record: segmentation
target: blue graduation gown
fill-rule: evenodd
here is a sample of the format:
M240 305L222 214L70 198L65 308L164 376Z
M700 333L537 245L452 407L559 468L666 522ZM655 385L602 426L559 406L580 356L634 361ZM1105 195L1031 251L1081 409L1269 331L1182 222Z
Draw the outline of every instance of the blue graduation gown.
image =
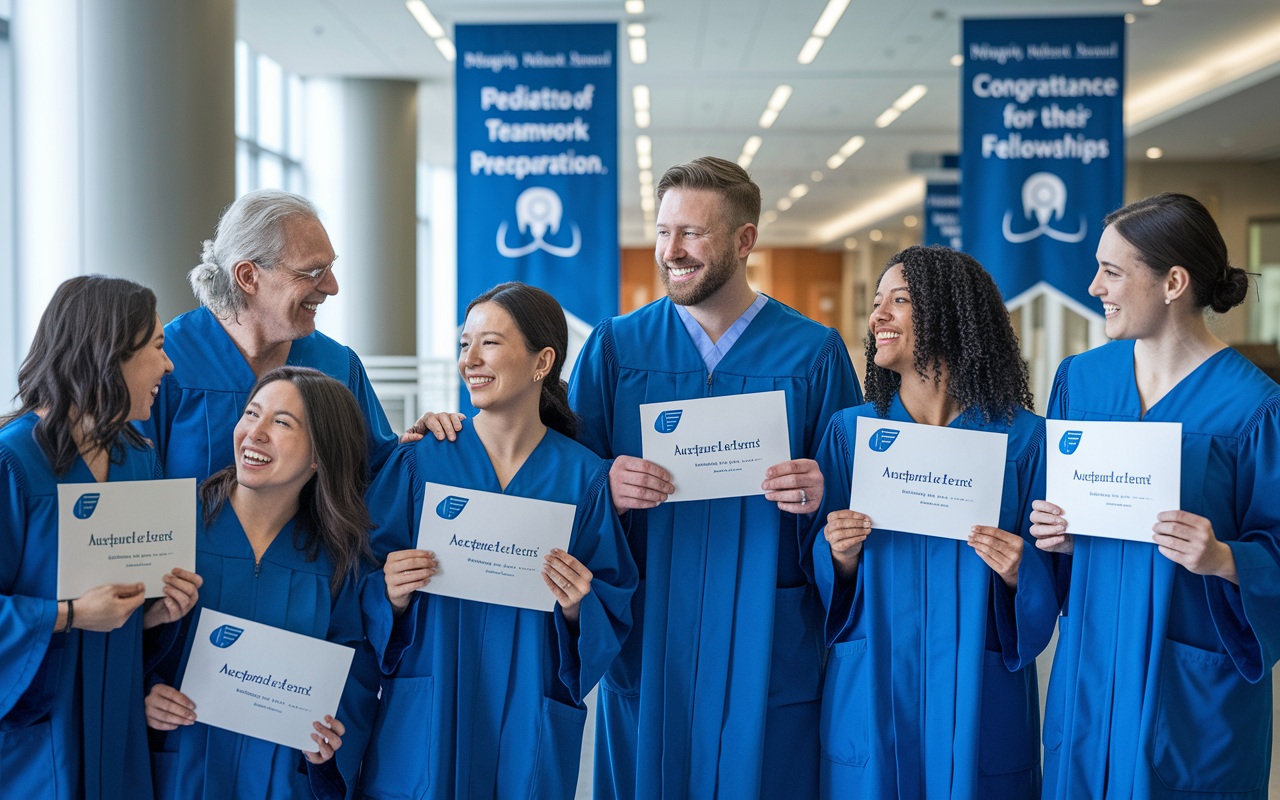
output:
M38 418L32 412L0 429L0 796L25 800L70 800L74 798L134 800L152 797L143 702L143 608L139 608L121 628L106 634L81 630L55 634L58 545L57 484L90 483L96 479L79 457L65 477L57 478L32 433ZM161 477L153 450L126 448L124 463L109 466L109 480L146 480Z
M166 478L196 478L198 483L219 470L235 462L235 447L231 435L257 378L239 350L211 312L202 307L179 316L165 326L165 350L174 365L173 373L164 378L149 420L137 423L141 432L157 446ZM291 343L287 365L315 368L345 384L355 396L365 419L371 468L375 473L398 442L356 353L317 331Z
M699 798L810 797L817 793L817 731L824 651L817 598L800 565L800 539L810 524L760 496L662 504L655 509L628 512L623 523L642 578L632 604L636 628L600 684L595 771L596 797ZM605 458L642 455L639 404L779 390L786 392L792 458L811 457L832 413L862 401L847 350L837 333L770 299L710 375L670 299L663 298L628 315L604 321L594 330L581 352L570 389L571 404L583 420L579 440Z
M1048 416L1059 419L1176 422L1182 423L1181 509L1210 519L1216 537L1232 547L1240 586L1216 577L1196 575L1160 554L1153 543L1075 536L1073 556L1062 558L1067 595L1046 703L1044 798L1230 798L1237 800L1266 797L1271 750L1272 670L1280 651L1280 388L1230 347L1213 355L1142 415L1133 366L1134 342L1118 341L1063 361L1056 376Z
M157 798L223 800L248 800L314 797L326 800L352 795L376 708L379 672L372 651L363 645L363 626L356 579L349 578L335 597L329 590L333 567L324 550L314 562L307 562L305 549L299 549L292 520L278 533L258 563L234 509L227 503L212 525L204 526L202 509L197 534L197 571L204 579L197 606L184 621L184 641L180 663L175 671L171 660L160 666L148 680L180 687L201 610L209 608L315 638L355 648L356 652L336 715L347 729L335 757L321 766L311 765L296 749L206 725L198 721L170 732L152 731L152 762Z
M1035 658L1049 642L1058 612L1051 558L1035 548L1028 519L1032 500L1043 496L1044 419L1019 409L1012 423L957 419L948 427L1004 433L1008 436L999 528L1025 537L1016 593L1011 593L1000 578L966 542L879 529L867 536L856 580L836 583L830 548L822 532L815 536L812 565L827 613L826 637L832 648L826 674L821 723L822 798L952 798L956 800L1029 799L1039 794L1039 708ZM873 403L843 411L834 417L818 451L827 489L816 525L822 525L831 511L849 508L857 417L878 418ZM887 418L902 422L914 421L896 396Z
M375 519L374 550L379 561L392 552L415 547L422 513L424 483L433 482L577 506L568 551L593 573L592 591L581 601L578 636L571 635L558 604L552 613L419 593L395 622L381 571L371 573L361 594L369 639L381 656L385 678L378 718L365 763L360 791L369 797L431 799L572 798L575 792L586 712L582 701L620 649L631 625L629 603L638 578L608 493L608 464L575 442L550 429L503 492L481 441L467 422L456 443L438 442L432 437L398 448L370 489L368 502Z

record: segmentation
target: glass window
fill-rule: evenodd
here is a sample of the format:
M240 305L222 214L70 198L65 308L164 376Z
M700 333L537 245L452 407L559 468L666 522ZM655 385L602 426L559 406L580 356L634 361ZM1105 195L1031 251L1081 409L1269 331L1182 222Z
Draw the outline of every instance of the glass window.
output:
M236 93L235 103L236 107L236 136L242 138L252 138L252 119L251 110L252 106L251 77L251 57L247 44L242 41L237 41L235 47Z
M258 173L257 188L268 189L284 189L284 171L279 157L266 152L260 152L258 160Z
M236 186L237 196L261 188L275 188L303 194L306 182L302 159L305 142L305 86L300 76L286 72L279 63L267 56L253 51L245 41L237 41L235 54L236 74L236 127L237 139Z
M278 153L283 151L284 142L283 133L285 109L284 104L284 78L283 71L278 63L266 56L260 54L257 59L257 76L256 87L258 95L256 106L258 115L256 140L260 146Z
M299 76L290 74L288 78L288 133L289 147L286 155L294 160L301 161L303 153L304 109L303 81Z

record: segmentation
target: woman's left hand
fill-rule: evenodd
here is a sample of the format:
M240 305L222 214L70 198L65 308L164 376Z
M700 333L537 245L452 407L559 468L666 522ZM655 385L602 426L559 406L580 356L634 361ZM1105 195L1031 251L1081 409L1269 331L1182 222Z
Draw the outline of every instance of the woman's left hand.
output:
M332 716L326 715L323 723L318 721L312 723L317 733L311 734L311 739L317 743L320 752L315 753L303 751L303 755L310 763L318 765L324 763L333 757L342 744L341 736L345 734L345 728L342 723Z
M545 562L542 568L543 577L562 609L566 622L576 626L578 621L581 601L591 590L592 573L574 557L562 549L554 549L544 557Z
M147 629L181 620L194 606L198 600L198 589L202 586L203 578L197 574L179 568L175 568L163 577L164 586L163 590L164 596L152 604L144 613L143 628Z
M1207 518L1184 511L1165 511L1157 516L1158 521L1153 527L1153 539L1161 554L1195 574L1217 576L1238 585L1239 581L1231 547L1216 538L1211 523Z
M973 526L967 542L973 547L982 560L996 572L1008 588L1016 590L1018 571L1021 562L1024 540L1019 536L994 527L982 526Z

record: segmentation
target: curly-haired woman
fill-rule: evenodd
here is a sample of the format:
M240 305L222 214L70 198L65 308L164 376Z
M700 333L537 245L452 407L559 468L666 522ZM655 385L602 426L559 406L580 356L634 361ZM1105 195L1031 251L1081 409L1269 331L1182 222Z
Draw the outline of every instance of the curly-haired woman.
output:
M821 714L821 790L823 798L1032 798L1040 789L1037 682L1034 660L1048 640L1057 611L1050 559L1030 545L1027 518L1032 500L1042 496L1044 421L1032 413L1026 368L997 286L975 259L947 248L914 246L895 255L879 279L866 341L866 403L833 416L817 456L827 488L817 519L826 526L813 544L811 567L827 611L828 663ZM849 507L857 418L863 417L1007 434L1000 528L974 527L967 542L876 528L876 521Z

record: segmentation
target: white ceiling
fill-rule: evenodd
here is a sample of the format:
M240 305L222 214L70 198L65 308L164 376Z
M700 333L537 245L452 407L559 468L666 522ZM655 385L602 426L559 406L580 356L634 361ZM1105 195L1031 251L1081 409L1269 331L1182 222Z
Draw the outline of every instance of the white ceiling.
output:
M763 191L766 210L798 183L810 184L811 191L763 231L762 244L819 243L819 228L912 179L906 163L911 152L953 152L958 148L959 72L948 60L959 51L960 19L972 16L1135 14L1129 33L1129 95L1149 90L1173 74L1237 49L1261 31L1280 31L1280 4L1273 0L1165 0L1152 7L1128 0L853 0L812 65L799 65L795 59L827 0L647 0L644 14L628 17L620 0L428 0L429 7L449 32L458 22L565 21L644 22L649 62L637 66L620 57L621 232L625 244L645 242L634 141L641 131L652 137L654 171L708 153L736 160L747 137L758 133L764 141L749 170ZM437 164L453 163L452 69L405 9L403 0L238 0L238 35L297 74L401 78L424 81L420 158ZM1209 69L1188 77L1198 97L1157 115L1128 142L1131 158L1156 145L1171 159L1280 157L1280 39L1243 68L1251 74L1215 80ZM877 129L872 121L908 88L921 82L929 93L886 129ZM653 124L643 132L634 125L630 88L640 82L651 87ZM795 90L775 125L762 131L756 123L774 89L783 82ZM854 134L866 136L867 144L836 171L827 170L825 160ZM887 223L865 222L891 229L911 209L901 209Z

